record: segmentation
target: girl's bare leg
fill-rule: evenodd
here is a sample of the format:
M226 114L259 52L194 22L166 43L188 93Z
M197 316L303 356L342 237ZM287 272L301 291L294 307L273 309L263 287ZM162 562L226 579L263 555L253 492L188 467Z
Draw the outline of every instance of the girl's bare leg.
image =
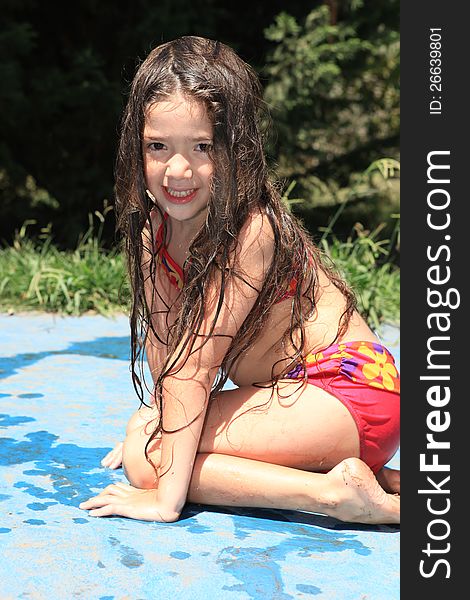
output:
M355 458L345 459L326 474L315 473L238 457L216 454L198 454L189 488L188 501L195 503L214 505L284 509L323 513L344 521L374 524L383 523L400 523L400 497L385 493L372 472L362 460Z
M358 459L359 451L358 433L351 415L339 401L320 389L309 385L299 391L298 384L290 382L284 388L282 396L290 394L288 398L276 397L270 402L270 391L251 387L222 392L213 404L209 407L190 486L188 498L191 502L207 504L279 508L320 512L349 522L378 523L399 523L399 498L385 492L367 465ZM154 469L144 458L144 447L154 426L139 425L138 420L152 419L152 412L144 408L130 425L123 449L125 471L130 483L136 487L147 488L157 487ZM155 464L159 464L160 442L156 439L149 448L149 454ZM324 474L311 471L330 471Z
M131 417L126 427L126 436L127 436L136 429L142 428L149 423L154 415L152 410L143 405ZM114 448L101 460L101 465L111 469L117 469L122 465L123 442L118 442Z

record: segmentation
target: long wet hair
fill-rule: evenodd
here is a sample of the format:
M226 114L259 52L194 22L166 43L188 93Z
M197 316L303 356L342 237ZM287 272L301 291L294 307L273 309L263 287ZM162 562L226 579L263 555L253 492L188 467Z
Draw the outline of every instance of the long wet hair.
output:
M343 294L345 303L336 338L345 331L355 307L354 296L341 278L326 264L301 223L286 209L276 185L271 183L264 153L265 131L261 123L269 123L269 116L262 98L262 90L256 73L229 47L219 42L195 36L184 36L154 48L138 69L132 84L123 119L117 159L115 192L118 229L123 235L132 292L130 319L131 339L131 368L133 383L140 401L144 404L143 371L145 346L150 332L168 348L166 363L158 366L154 384L155 400L159 414L154 431L147 444L145 453L148 461L147 447L163 430L162 392L164 378L175 373L175 366L184 354L192 352L204 317L205 293L216 272L221 282L217 300L218 311L206 340L211 334L224 299L225 288L230 277L243 277L243 273L234 268L232 252L241 229L251 214L258 210L269 219L274 235L274 255L255 304L231 342L211 391L209 400L223 388L232 367L240 356L253 346L265 326L272 307L279 299L280 290L287 290L294 275L298 282L291 303L290 323L283 335L283 343L293 349L291 364L304 364L304 357L312 350L305 347L305 323L315 310L318 294L318 272L320 268ZM154 239L150 214L151 209L162 211L150 200L146 190L142 144L146 112L152 104L169 98L178 94L205 107L214 129L214 139L209 154L214 167L206 220L189 247L189 255L184 265L184 285L179 297L179 313L174 323L164 332L155 330L152 323L152 304L145 295L144 278L150 277L153 289L158 293ZM145 276L142 268L144 252L151 257ZM272 366L273 386L277 383ZM176 348L184 349L175 357Z

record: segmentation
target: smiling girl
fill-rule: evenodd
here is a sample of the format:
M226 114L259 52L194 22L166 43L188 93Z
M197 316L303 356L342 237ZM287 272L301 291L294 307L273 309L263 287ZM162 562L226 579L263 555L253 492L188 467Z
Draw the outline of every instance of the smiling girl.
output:
M302 226L286 209L268 176L260 124L264 107L259 82L253 70L225 44L189 35L154 48L135 75L123 121L116 172L116 199L119 227L124 234L133 298L130 320L133 382L142 404L127 426L125 439L101 461L111 469L122 465L130 484L110 485L98 495L79 505L93 516L119 515L131 518L167 522L178 520L186 501L205 504L290 509L323 513L345 521L369 523L399 523L399 472L384 467L399 445L399 377L392 357L356 311L354 294L327 263ZM142 361L145 353L153 379L149 403L145 404ZM237 389L221 391L229 377Z

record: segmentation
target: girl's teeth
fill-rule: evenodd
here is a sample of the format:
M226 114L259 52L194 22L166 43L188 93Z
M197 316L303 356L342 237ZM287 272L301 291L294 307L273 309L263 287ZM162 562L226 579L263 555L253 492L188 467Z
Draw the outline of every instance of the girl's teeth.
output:
M173 196L178 197L184 197L188 196L194 192L194 189L182 191L172 190L171 188L167 188L168 193Z

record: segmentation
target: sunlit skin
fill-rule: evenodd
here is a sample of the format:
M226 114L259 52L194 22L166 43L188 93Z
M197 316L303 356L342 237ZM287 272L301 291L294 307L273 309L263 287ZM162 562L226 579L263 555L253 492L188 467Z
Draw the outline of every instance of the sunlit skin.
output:
M122 465L131 485L121 483L109 486L97 496L79 505L93 516L121 515L130 518L168 522L177 520L186 500L204 504L267 507L321 512L343 520L370 523L399 523L399 473L385 467L376 476L359 458L359 434L352 416L341 402L321 388L287 380L281 381L282 397L270 401L271 390L252 386L252 382L269 381L273 364L290 355L291 350L280 343L290 317L290 301L281 302L272 308L269 325L260 335L255 346L240 357L231 370L230 378L239 388L222 392L208 405L207 399L219 365L228 348L227 337L236 333L257 300L257 289L273 256L273 231L265 215L257 213L250 216L238 239L239 258L249 284L229 282L215 332L223 333L192 356L179 374L165 378L164 415L168 429L176 429L191 420L192 424L175 433L164 433L149 446L149 454L158 469L158 476L145 458L144 447L153 429L157 409L141 408L129 421L124 442L119 443L102 461L102 465L114 469ZM205 220L213 167L206 148L213 143L213 128L203 106L177 95L149 107L143 137L143 152L146 184L152 197L169 219L170 238L166 241L170 254L180 265L185 261L190 241ZM345 302L340 291L320 272L317 311L306 325L306 347L322 348L334 339ZM164 301L158 298L147 279L147 299L154 299L154 328L164 333L177 316L177 308L165 312L177 299L178 293L161 274L155 282ZM376 337L357 312L339 341L377 341ZM168 349L149 335L146 352L151 373L155 380ZM205 333L213 319L214 307L208 293L207 318L200 329ZM158 213L152 211L153 231L160 223ZM248 410L264 404L264 410Z
M155 103L148 108L143 136L143 152L146 182L148 189L162 210L169 215L172 227L177 237L190 238L197 232L205 218L206 209L210 196L210 186L213 173L213 165L207 152L213 142L213 127L201 103L189 102L180 96L176 96L168 101ZM181 197L181 193L191 191L191 195Z

